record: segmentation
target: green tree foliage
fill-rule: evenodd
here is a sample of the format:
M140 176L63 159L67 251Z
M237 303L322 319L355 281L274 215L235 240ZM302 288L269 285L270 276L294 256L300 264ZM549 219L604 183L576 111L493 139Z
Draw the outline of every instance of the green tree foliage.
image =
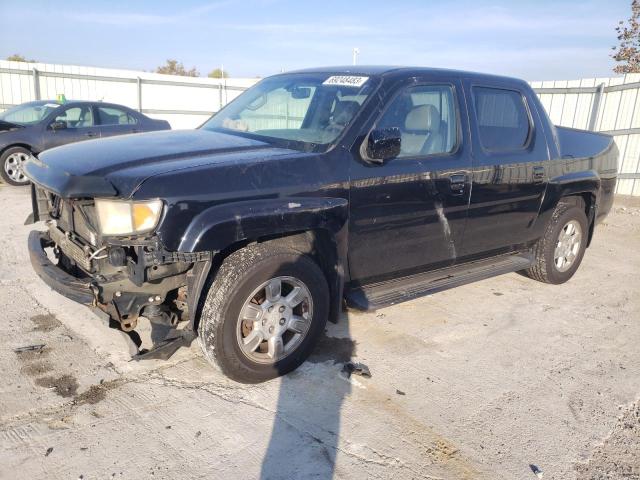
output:
M640 73L640 1L633 0L631 4L632 15L626 22L620 21L616 29L619 46L611 48L615 51L611 56L619 64L614 67L614 73Z
M213 69L208 75L209 78L228 78L230 74L226 71L221 70L220 68Z
M6 58L7 61L24 62L29 62L34 63L37 61L33 59L29 60L28 61L25 57L21 55L16 53Z
M174 59L168 59L165 65L160 66L156 68L156 73L184 76L196 77L201 76L195 67L194 67L187 71L182 63Z

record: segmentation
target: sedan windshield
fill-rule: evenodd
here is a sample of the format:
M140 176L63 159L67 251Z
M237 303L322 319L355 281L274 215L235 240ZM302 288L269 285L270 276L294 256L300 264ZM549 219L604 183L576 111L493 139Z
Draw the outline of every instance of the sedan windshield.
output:
M31 102L15 106L9 109L4 112L0 113L0 120L20 125L31 125L39 122L60 105L52 102Z
M292 74L275 76L264 80L245 92L215 115L201 127L206 130L221 131L263 140L274 144L307 151L326 151L353 120L377 84L376 79L357 75L319 74Z

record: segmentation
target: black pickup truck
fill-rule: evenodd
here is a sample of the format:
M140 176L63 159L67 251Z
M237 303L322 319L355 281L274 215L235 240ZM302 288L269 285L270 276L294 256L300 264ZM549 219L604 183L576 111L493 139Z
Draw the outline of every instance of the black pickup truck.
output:
M231 378L254 383L291 371L305 360L328 321L338 320L344 302L357 309L374 309L507 272L521 271L536 280L557 284L567 281L577 270L597 224L611 209L617 173L618 151L611 136L553 126L535 94L525 81L489 75L426 68L352 67L297 71L263 79L194 131L159 132L84 142L51 150L29 160L24 168L32 183L33 221L46 220L47 230L30 233L29 246L33 267L44 281L61 294L106 313L113 327L130 332L142 316L152 323L153 349L141 349L135 358L165 357L197 337L207 358Z

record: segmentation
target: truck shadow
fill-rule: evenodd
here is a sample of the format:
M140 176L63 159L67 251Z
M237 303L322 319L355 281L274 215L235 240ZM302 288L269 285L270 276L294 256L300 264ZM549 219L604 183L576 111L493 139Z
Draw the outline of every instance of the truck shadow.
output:
M339 439L342 405L345 398L351 391L351 385L345 374L341 372L343 364L349 361L355 353L355 342L349 337L348 318L347 314L343 313L338 324L328 324L327 329L309 359L298 370L281 378L277 408L270 440L262 465L260 478L264 480L309 478L324 479L332 479L334 475L336 456L339 445Z

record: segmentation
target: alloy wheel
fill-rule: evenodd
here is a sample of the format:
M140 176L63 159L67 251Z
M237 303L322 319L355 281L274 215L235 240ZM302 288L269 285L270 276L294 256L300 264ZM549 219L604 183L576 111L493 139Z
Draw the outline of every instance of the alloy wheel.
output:
M271 364L283 359L297 349L307 335L312 319L313 308L311 295L306 285L297 278L285 276L273 278L265 282L256 289L244 303L238 319L236 333L238 345L245 356L256 363Z
M29 154L25 152L15 152L10 155L5 159L4 168L5 172L9 178L13 181L17 183L27 183L28 181L26 175L24 174L23 167L24 163L28 160Z
M560 272L565 272L571 268L577 257L581 247L582 237L582 230L579 222L575 220L569 220L561 230L557 241L554 253L554 261L556 269Z

